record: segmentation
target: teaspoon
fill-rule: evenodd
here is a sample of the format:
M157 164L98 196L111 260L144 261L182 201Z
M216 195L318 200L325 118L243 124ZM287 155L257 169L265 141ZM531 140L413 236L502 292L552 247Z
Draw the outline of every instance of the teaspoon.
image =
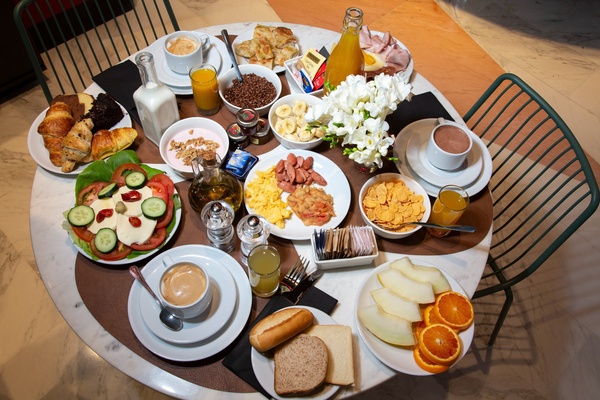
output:
M473 233L477 230L475 226L461 225L441 225L433 223L415 222L408 222L400 224L397 228L393 230L398 230L404 226L415 225L432 228L446 230L465 232L469 233ZM392 229L377 224L380 228L387 230L392 230Z
M181 319L173 314L165 308L163 304L150 287L143 276L138 267L134 265L129 268L129 270L132 276L141 283L144 288L149 292L159 305L161 310L159 316L162 323L168 328L175 331L180 331L183 327L183 323Z
M228 33L226 29L223 29L221 32L222 38L226 46L227 50L229 54L237 77L240 83L243 81L243 77L239 68L238 65L229 37Z

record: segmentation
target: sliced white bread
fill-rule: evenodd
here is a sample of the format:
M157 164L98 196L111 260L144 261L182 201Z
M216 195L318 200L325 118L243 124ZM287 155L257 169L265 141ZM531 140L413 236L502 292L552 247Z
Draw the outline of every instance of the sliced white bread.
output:
M326 382L335 385L350 385L354 383L354 355L353 348L352 331L349 326L339 325L314 325L305 331L306 334L320 338L324 342L327 347L329 359L329 364L326 377Z
M323 341L317 337L304 334L300 334L285 342L275 349L274 358L274 388L277 394L282 396L289 395L304 395L313 392L324 384L327 371L328 361L327 347Z

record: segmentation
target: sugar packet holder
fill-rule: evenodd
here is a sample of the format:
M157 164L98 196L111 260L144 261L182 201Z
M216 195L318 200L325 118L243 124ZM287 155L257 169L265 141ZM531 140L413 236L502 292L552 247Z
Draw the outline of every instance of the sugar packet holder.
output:
M376 237L372 228L368 226L360 227L360 229L365 230L372 240L373 246L372 254L368 255L358 256L346 258L322 259L319 255L318 244L317 244L319 232L316 229L311 236L311 246L313 259L314 261L320 269L331 269L353 267L371 264L379 255ZM342 229L348 229L347 227Z

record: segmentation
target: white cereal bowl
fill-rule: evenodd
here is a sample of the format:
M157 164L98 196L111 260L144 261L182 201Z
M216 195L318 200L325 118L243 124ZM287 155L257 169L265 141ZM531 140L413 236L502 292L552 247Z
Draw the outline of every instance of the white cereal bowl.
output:
M176 152L170 149L172 140L179 142L184 142L190 139L202 137L206 139L211 140L219 144L216 152L223 160L228 152L229 144L229 140L225 129L218 123L210 119L201 117L191 117L179 121L170 126L162 136L159 145L159 150L164 162L170 166L175 172L186 179L191 179L195 177L191 165L185 165L182 159L176 158Z
M423 227L418 226L411 230L406 232L399 232L387 230L377 225L369 219L365 213L362 203L363 199L367 192L368 188L379 182L395 179L402 180L411 191L418 195L422 195L425 209L424 215L419 222L424 222L428 221L431 211L431 203L427 193L421 185L407 176L396 173L383 173L370 178L362 187L359 194L360 212L363 219L368 226L371 226L376 234L382 237L390 239L399 239L407 237L411 235Z
M263 66L251 64L238 65L243 78L244 74L254 74L265 78L274 85L276 92L276 96L271 102L264 106L256 109L260 116L265 116L275 101L281 96L282 86L281 80L277 74L272 70ZM235 114L242 108L227 101L224 96L225 90L232 86L233 82L237 77L235 70L232 68L219 77L219 93L222 100L227 109L234 114Z
M307 94L291 94L282 97L275 102L269 111L269 117L268 115L269 124L277 140L285 147L289 149L300 149L307 150L315 148L323 142L323 138L314 139L308 142L296 141L283 137L276 128L276 123L278 119L275 113L279 106L286 104L293 106L296 101L300 100L305 102L310 106L320 104L322 103L322 99L313 95Z

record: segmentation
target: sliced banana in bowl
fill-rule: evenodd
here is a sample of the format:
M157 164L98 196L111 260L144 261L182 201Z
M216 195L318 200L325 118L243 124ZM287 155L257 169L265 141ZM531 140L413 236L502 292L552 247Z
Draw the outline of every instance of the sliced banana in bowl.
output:
M276 138L284 147L292 149L310 149L314 148L320 144L325 133L322 128L311 127L306 123L305 116L310 106L322 103L321 99L309 94L291 94L281 98L274 103L269 113L269 122Z

